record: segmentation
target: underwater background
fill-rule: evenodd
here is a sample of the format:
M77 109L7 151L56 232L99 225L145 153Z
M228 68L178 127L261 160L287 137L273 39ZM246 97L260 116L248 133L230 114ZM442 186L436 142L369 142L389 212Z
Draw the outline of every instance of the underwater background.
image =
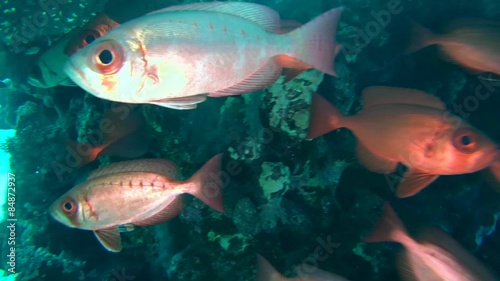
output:
M142 141L147 142L148 150L141 158L165 158L177 163L184 176L191 175L216 153L224 153L222 164L224 175L224 214L214 211L192 196L186 196L183 212L172 220L155 226L137 227L134 231L122 234L124 249L119 253L108 253L97 241L92 232L67 227L50 218L47 210L50 204L100 166L126 159L118 156L105 155L82 167L76 167L67 149L67 139L85 143L113 103L95 97L76 87L36 88L26 82L31 69L40 54L63 35L103 11L118 20L136 17L163 7L196 1L69 1L65 0L19 1L7 0L0 4L0 30L2 41L0 52L0 130L15 130L15 135L3 142L1 185L7 184L6 173L14 173L16 185L15 198L15 280L138 280L255 280L256 254L263 255L284 276L293 277L293 265L307 263L352 280L400 280L396 266L397 253L403 247L396 243L364 243L363 239L380 217L384 202L390 202L411 233L423 226L436 226L444 230L500 277L500 232L496 230L500 219L500 194L493 190L483 173L441 177L415 196L401 199L395 197L393 187L398 175L384 175L370 172L357 161L355 154L356 139L349 130L341 129L314 140L305 140L312 92L318 92L348 115L361 109L361 90L374 84L418 89L439 96L453 112L456 105L471 109L462 117L500 143L500 81L485 81L452 63L443 60L434 46L410 55L402 55L411 34L408 18L435 30L454 18L471 17L494 19L499 18L500 2L496 0L456 1L404 0L377 1L373 0L326 1L320 0L268 0L252 1L273 8L285 19L292 19L304 23L325 11L340 6L345 8L338 26L337 39L344 47L334 62L338 77L330 77L312 68L285 85L281 79L269 87L257 92L226 98L211 98L200 104L196 110L180 111L152 105L138 105L147 130ZM0 231L2 250L0 267L7 271L10 267L9 223L4 216ZM471 98L480 84L491 93L484 99ZM35 21L39 11L48 15L44 21ZM389 13L389 6L399 7L395 13ZM325 259L317 260L318 250Z

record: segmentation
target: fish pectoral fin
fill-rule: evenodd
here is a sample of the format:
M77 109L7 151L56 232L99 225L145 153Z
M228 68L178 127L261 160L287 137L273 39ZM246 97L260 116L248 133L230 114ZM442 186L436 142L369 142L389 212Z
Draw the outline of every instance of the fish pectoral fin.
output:
M363 108L365 109L373 106L385 104L406 104L426 106L442 110L446 110L445 104L437 97L419 90L395 87L377 86L372 86L364 89L362 94L363 98Z
M135 225L142 226L153 225L162 223L171 219L177 216L182 210L184 206L183 197L181 196L177 196L174 200L169 203L166 207L159 212L152 216L146 219L140 221L134 222Z
M409 170L400 182L396 191L397 197L402 198L409 197L415 195L434 181L440 176L438 175L431 175L422 173L418 171L413 170Z
M263 5L241 2L204 2L202 3L195 3L182 5L178 5L169 7L149 13L150 14L178 11L209 11L236 16L249 20L259 25L267 31L275 33L279 32L281 24L280 17L278 13L272 9ZM223 15L221 15L221 19L223 19Z
M358 140L356 151L358 160L362 165L372 172L383 173L385 174L393 172L397 166L397 162L385 159L373 153L367 149L365 145Z
M135 228L133 224L123 224L125 225L120 225L118 226L118 230L120 233L127 232L131 232L135 230Z
M114 252L119 252L123 249L122 248L120 233L118 227L113 227L111 228L95 230L94 229L94 233L97 238L102 245L109 251Z
M64 86L74 87L78 87L78 86L73 80L72 81L69 77L65 79L59 83L59 85Z
M195 109L197 106L197 104L202 102L206 100L206 95L204 94L202 95L198 95L186 97L176 98L172 98L160 100L157 100L149 102L149 103L169 108L180 110L184 110Z
M232 86L228 88L220 90L215 92L209 93L209 97L221 97L241 94L253 92L257 91L269 86L275 82L281 75L282 67L276 60L271 59L255 72L243 80Z

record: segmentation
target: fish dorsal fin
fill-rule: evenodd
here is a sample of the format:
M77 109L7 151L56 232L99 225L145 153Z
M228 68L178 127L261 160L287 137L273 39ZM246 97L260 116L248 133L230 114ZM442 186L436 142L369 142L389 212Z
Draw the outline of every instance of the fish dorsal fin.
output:
M445 104L437 97L418 90L395 87L377 86L374 86L363 89L363 108L366 108L383 104L408 104L425 106L442 110L446 109Z
M390 173L394 171L397 167L397 163L380 157L376 155L370 151L358 140L357 147L357 152L356 150L358 160L361 164L369 170L374 172L381 173Z
M150 217L141 221L133 222L134 225L143 226L159 224L164 222L170 220L178 215L182 210L184 206L183 197L181 196L177 196L163 209L161 211Z
M113 227L106 229L94 230L94 234L98 239L101 244L109 251L114 252L120 252L122 249L120 233L118 227Z
M197 104L202 102L206 100L206 96L207 95L203 94L202 95L198 95L186 97L174 98L159 100L152 101L149 103L165 107L174 109L181 110L195 109L197 106Z
M154 14L166 12L183 11L210 11L233 15L249 20L259 25L269 32L279 33L281 23L279 14L270 8L259 4L242 2L223 2L216 1L212 2L204 2L173 6L149 13L150 14Z
M133 172L145 172L159 174L164 175L170 178L177 179L178 168L176 164L168 160L164 159L142 159L140 160L132 160L113 163L109 165L99 168L90 174L87 180L102 176L114 174L118 173Z
M248 93L260 90L270 85L276 81L280 77L282 69L279 63L272 59L271 59L255 72L245 79L241 81L235 85L225 89L210 93L209 94L210 97L220 97Z
M408 170L404 177L400 182L396 191L397 197L402 198L409 197L415 195L434 181L440 176L438 175L432 175L423 173L419 171L413 170Z

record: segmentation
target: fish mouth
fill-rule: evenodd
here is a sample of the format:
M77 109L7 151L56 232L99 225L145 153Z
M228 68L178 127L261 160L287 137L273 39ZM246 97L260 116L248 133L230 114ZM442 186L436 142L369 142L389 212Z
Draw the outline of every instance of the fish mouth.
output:
M40 88L47 88L44 84L43 82L36 78L32 77L28 77L28 81L27 81L30 85Z

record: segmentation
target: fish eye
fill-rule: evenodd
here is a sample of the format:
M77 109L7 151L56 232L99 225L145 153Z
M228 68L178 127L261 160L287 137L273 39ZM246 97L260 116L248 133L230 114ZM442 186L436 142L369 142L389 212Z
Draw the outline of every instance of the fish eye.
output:
M96 40L96 38L92 35L88 35L85 37L85 41L88 45L89 44Z
M68 198L64 200L63 200L61 204L62 210L66 213L70 215L73 215L76 211L76 203L72 198Z
M94 30L89 29L82 32L81 37L83 39L81 45L82 48L93 42L98 38L101 36L98 32Z
M113 74L119 71L123 64L123 48L120 44L115 41L111 40L107 40L105 41L101 41L99 45L95 48L93 58L92 69L97 72L104 74Z
M477 141L476 136L474 132L468 129L463 129L455 131L453 142L455 147L460 151L464 153L471 153L475 151L477 145Z
M112 63L113 59L113 55L111 51L109 50L102 50L98 57L101 62L106 65Z

